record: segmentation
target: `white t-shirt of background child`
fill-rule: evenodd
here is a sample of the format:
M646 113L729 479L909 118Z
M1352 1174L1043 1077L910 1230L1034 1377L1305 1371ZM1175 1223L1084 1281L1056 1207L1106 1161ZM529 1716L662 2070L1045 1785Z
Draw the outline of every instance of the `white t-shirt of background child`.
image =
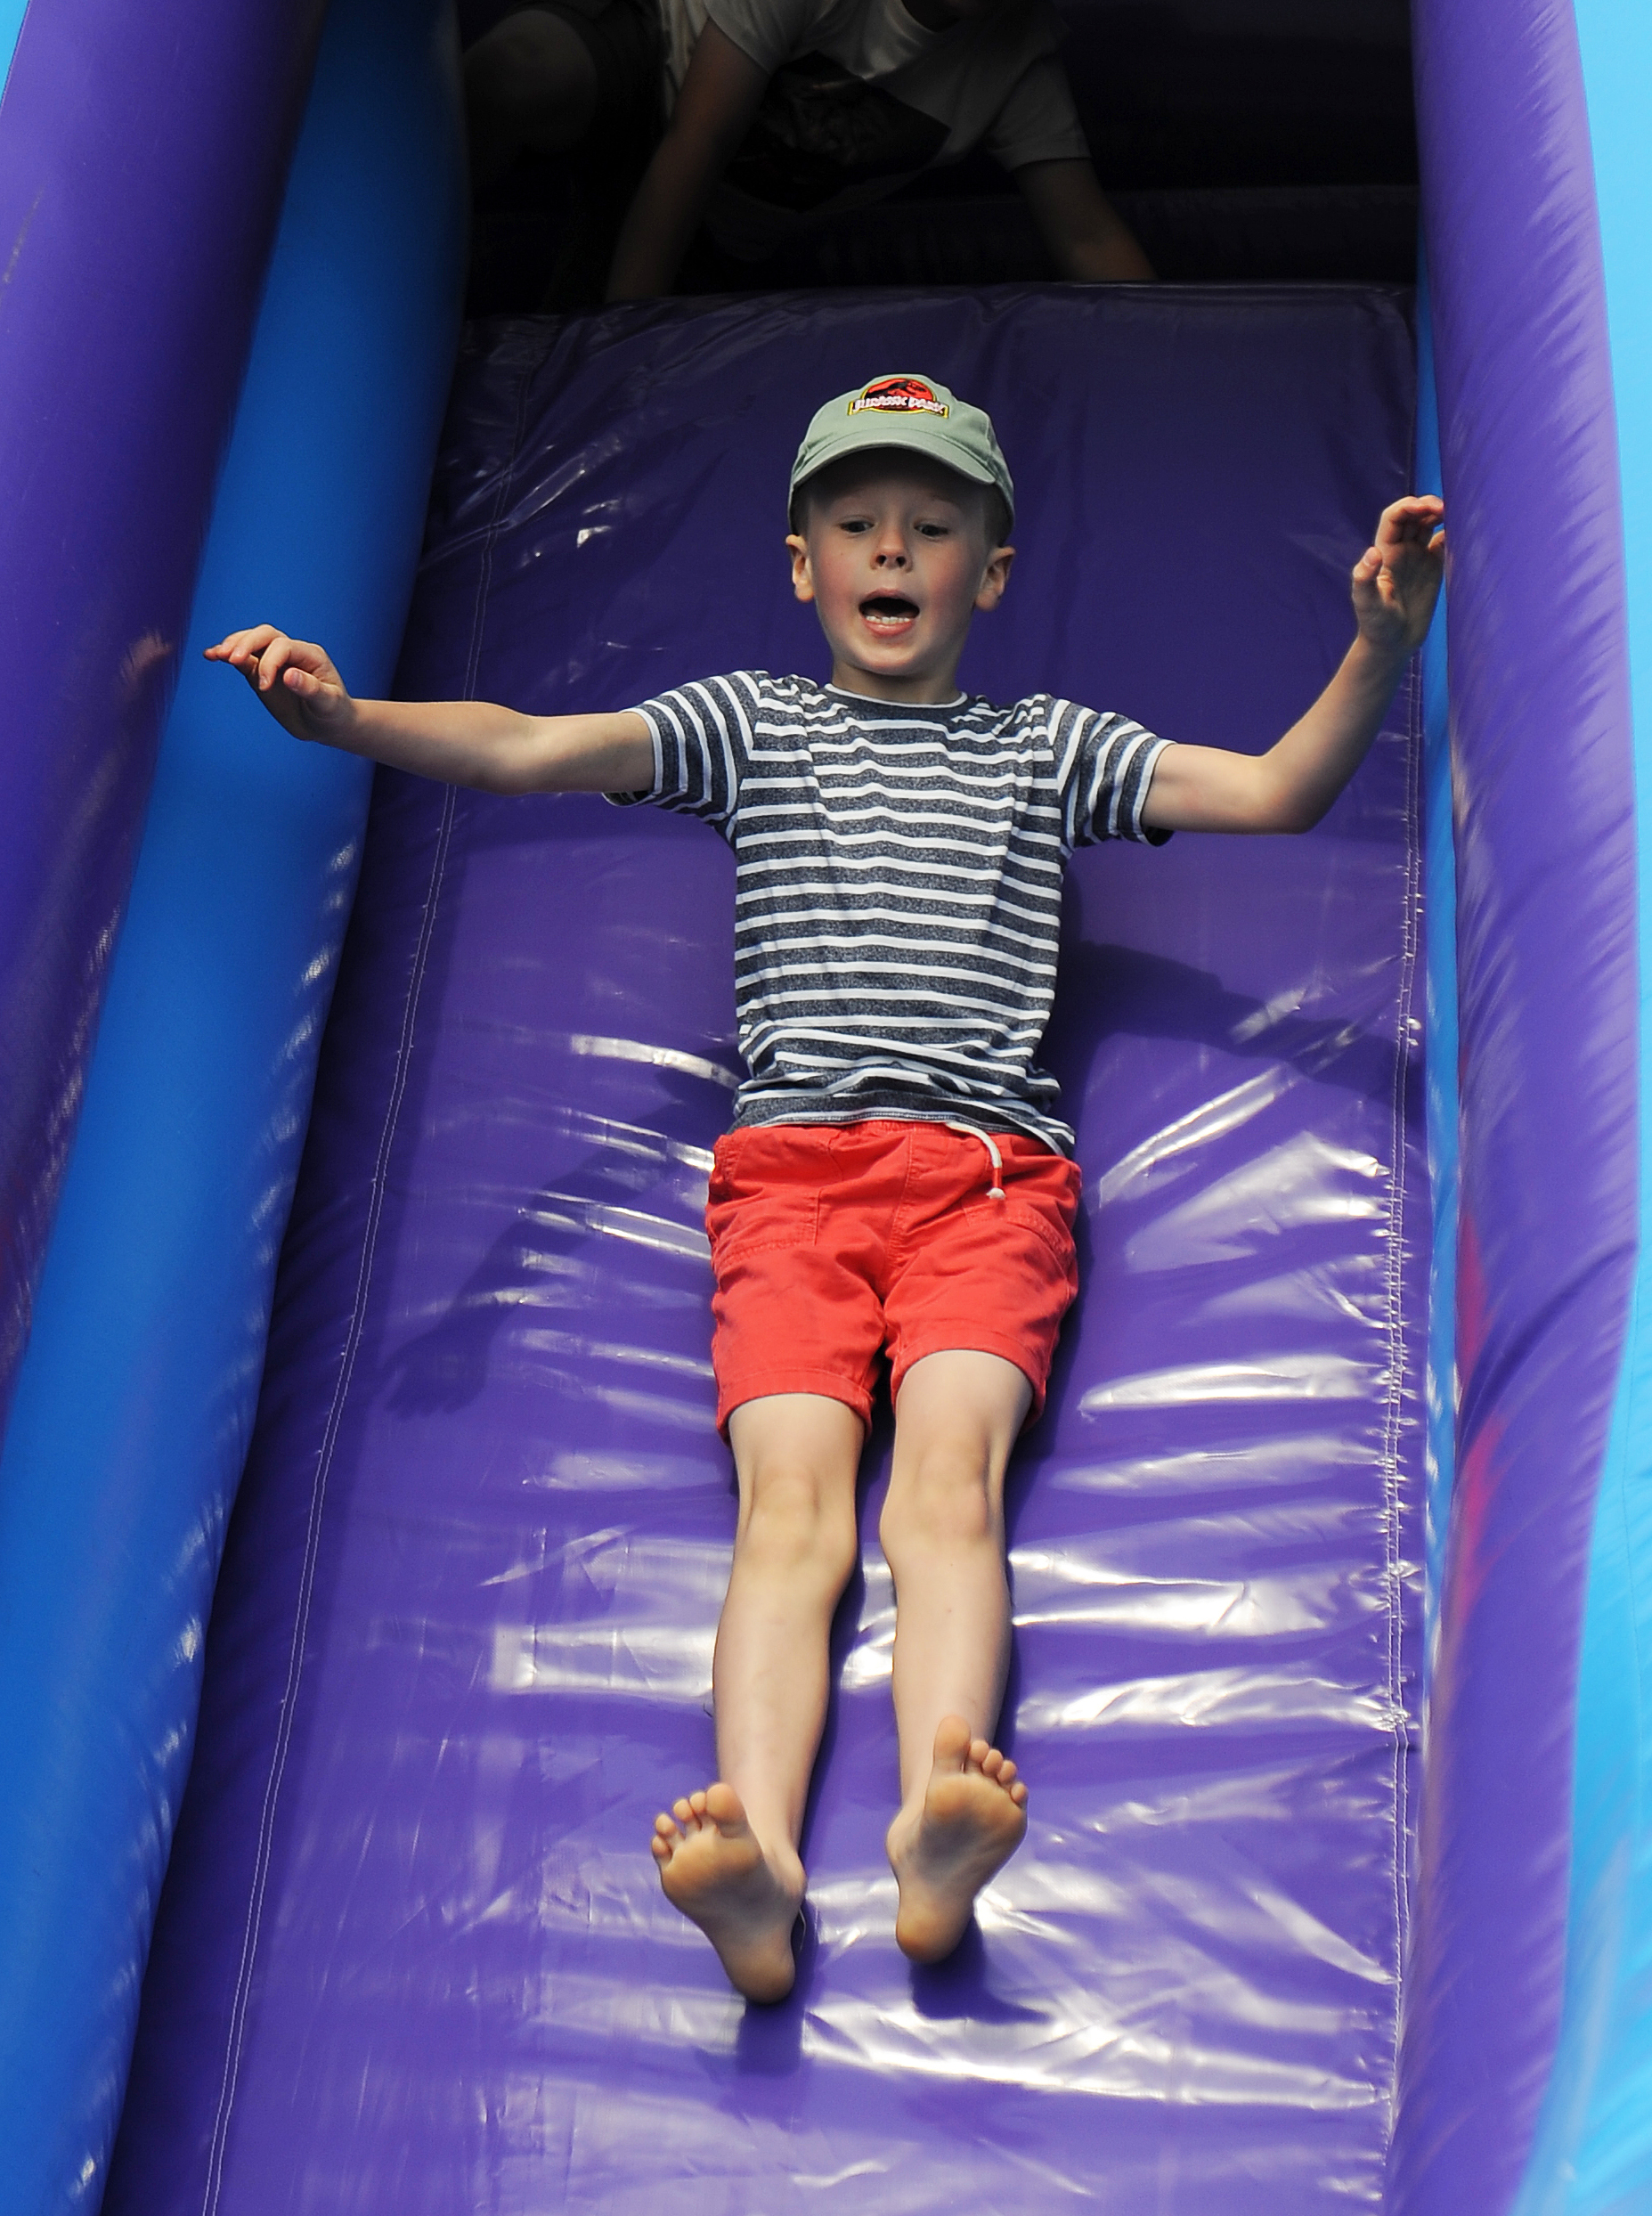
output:
M932 166L956 160L981 144L1009 172L1039 160L1086 159L1088 150L1057 51L1062 27L1048 0L1009 0L938 32L923 27L900 0L662 0L671 94L680 87L696 42L708 19L769 74L770 82L750 134L712 198L706 221L719 245L740 258L761 259L809 219L875 202Z

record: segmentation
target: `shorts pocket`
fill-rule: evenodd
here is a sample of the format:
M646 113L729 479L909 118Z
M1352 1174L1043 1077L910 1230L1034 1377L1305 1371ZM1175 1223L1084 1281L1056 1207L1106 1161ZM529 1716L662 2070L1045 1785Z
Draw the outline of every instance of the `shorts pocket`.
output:
M1008 1192L1005 1202L997 1204L1010 1218L1038 1235L1063 1270L1076 1281L1077 1261L1073 1234L1082 1197L1082 1175L1075 1161L1041 1153L1029 1162L1019 1158L1020 1149L1005 1160L1004 1181Z
M727 1133L715 1145L705 1222L715 1265L731 1256L767 1250L814 1246L818 1237L823 1166L821 1143L812 1131L758 1128Z
M971 1203L966 1213L986 1231L1017 1229L1030 1234L1042 1244L1061 1274L1070 1280L1077 1277L1076 1249L1070 1230L1052 1214L1008 1196L1004 1201L985 1201Z

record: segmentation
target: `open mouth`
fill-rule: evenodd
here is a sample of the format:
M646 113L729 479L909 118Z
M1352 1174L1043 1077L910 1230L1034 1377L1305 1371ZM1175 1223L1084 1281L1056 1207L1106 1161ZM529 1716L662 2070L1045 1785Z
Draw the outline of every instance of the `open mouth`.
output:
M879 593L869 596L860 603L859 612L869 629L879 635L892 637L902 635L916 621L919 612L916 604L903 596L889 593Z

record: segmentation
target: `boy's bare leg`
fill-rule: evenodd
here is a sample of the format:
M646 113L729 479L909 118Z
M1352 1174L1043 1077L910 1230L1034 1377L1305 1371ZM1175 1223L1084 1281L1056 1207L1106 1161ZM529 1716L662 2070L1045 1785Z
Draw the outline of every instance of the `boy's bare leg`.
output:
M597 72L588 47L566 20L548 11L528 7L503 18L467 52L463 64L472 181L476 191L487 190L528 150L549 155L576 145L593 119L598 94Z
M822 1395L769 1396L737 1407L728 1423L741 1494L734 1560L718 1633L713 1672L719 1781L680 1800L656 1820L653 1847L667 1896L707 1934L735 1986L751 2000L778 2000L793 1983L791 1935L806 1883L798 1847L809 1783L824 1723L828 1693L828 1637L832 1617L858 1556L854 1489L865 1430L854 1410Z
M908 1957L938 1961L956 1947L971 1919L975 1894L1017 1847L1025 1831L1027 1788L991 1740L1001 1707L1010 1653L1010 1603L1005 1570L1003 1497L1006 1463L1031 1399L1031 1388L1018 1367L991 1354L939 1352L912 1365L900 1388L891 1478L880 1531L899 1600L892 1682L900 1755L902 1804L886 1842L900 1892L896 1938Z

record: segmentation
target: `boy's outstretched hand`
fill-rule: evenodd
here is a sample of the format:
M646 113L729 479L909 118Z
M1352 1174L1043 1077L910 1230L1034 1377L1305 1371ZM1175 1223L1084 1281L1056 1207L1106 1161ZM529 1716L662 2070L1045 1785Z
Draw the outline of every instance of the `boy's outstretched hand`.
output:
M1443 577L1445 542L1443 500L1433 496L1409 496L1386 508L1379 520L1375 542L1362 557L1352 572L1352 596L1360 633L1374 648L1402 659L1409 657L1427 636Z
M222 661L242 673L263 704L287 730L298 738L340 745L354 715L355 705L325 650L314 644L291 639L273 626L265 624L234 632L205 651L205 659Z
M420 776L501 794L560 791L644 792L655 774L652 737L647 720L633 712L534 718L490 702L472 700L427 703L356 699L349 694L325 650L265 623L233 632L205 651L205 658L227 664L245 677L262 704L289 733Z

